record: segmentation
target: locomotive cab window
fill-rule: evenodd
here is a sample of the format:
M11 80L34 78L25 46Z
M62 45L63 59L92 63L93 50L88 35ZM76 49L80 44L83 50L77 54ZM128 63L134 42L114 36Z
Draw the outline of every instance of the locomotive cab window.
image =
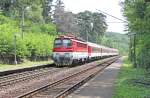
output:
M54 47L61 47L62 45L62 41L60 39L56 39L54 43Z
M58 39L56 39L54 43L54 47L70 47L72 44L71 40L67 39L62 39L64 40Z
M72 44L71 40L67 39L64 39L63 41L62 39L63 47L70 47Z

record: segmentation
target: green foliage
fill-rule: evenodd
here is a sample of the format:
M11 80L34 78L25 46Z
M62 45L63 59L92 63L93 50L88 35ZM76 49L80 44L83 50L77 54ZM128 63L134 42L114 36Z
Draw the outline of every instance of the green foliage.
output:
M149 42L150 44L149 36L150 38L149 32L150 34L150 5L149 3L145 3L144 0L125 0L123 10L124 8L124 16L127 17L128 23L128 29L130 33L136 33L136 40L135 38L136 42L135 44L136 52L136 59L137 65L139 65L141 67L150 68L150 63L149 59L150 55L150 47L148 46L150 46ZM134 52L133 37L131 37L130 48L131 48L130 51L130 58L134 57ZM137 67L136 65L135 67ZM132 59L131 60L132 62Z
M56 36L49 36L46 34L39 33L37 34L33 33L29 33L24 36L26 36L25 39L27 48L29 52L29 56L28 54L29 57L34 56L50 56L52 51L51 52L53 45L54 44L52 44L55 37Z
M119 50L120 54L125 55L129 54L128 53L129 46L128 45L129 42L128 37L127 35L117 33L111 32L106 32L105 34L104 32L104 37L102 39L101 45L102 44L109 47L115 48Z
M134 68L129 60L126 58L124 61L124 63L120 71L117 79L115 83L115 89L114 93L113 98L147 98L149 96L150 88L148 85L143 86L142 84L138 83L139 79L141 80L145 80L142 82L149 80L149 79L146 75L146 71L144 69L140 68Z
M6 33L0 33L1 37L0 35L0 55L3 56L9 57L10 56L14 55L14 50L15 52L14 47L15 47L14 44L14 34ZM16 50L17 56L22 58L23 56L24 58L27 53L27 49L23 40L19 38L15 39L17 40L16 45L17 49Z
M95 12L93 13L89 11L83 11L85 12L81 12L77 14L77 17L80 34L80 37L86 40L87 40L87 36L88 36L88 40L92 42L101 42L101 39L104 34L104 31L105 33L107 27L105 19L106 19L106 16L101 13L97 13Z
M33 24L31 28L30 27L30 32L37 33L43 32L47 34L54 35L56 35L56 26L53 24Z
M24 58L30 58L50 56L52 51L53 43L53 41L55 37L56 29L55 25L51 24L44 24L40 25L34 24L33 27L30 27L31 31L29 32L26 31L24 35L24 38L22 39L19 26L18 27L18 22L14 20L12 20L7 17L1 15L0 18L0 20L3 20L0 25L0 57L2 57L5 59L9 59L13 60L15 48L15 35L16 37L16 50L17 58L18 60Z
M141 40L140 40L136 49L137 53L137 63L140 65L142 65L142 67L147 68L149 68L150 62L149 58L150 54L150 38L149 40L150 36L150 35L144 34L141 36Z
M8 60L14 60L15 51L14 46L15 48L15 34L16 36L16 47L17 60L21 61L21 59L28 58L34 58L39 57L50 56L52 47L52 43L56 35L56 27L51 21L51 14L50 16L51 6L53 0L0 0L0 62L2 62L6 60L6 64L8 62L9 64Z
M26 8L25 11L25 18L35 23L40 23L44 22L43 15L42 17L42 12L43 10L41 6L43 5L39 4L33 3L31 6L31 7Z
M42 0L42 7L43 9L42 14L45 21L45 23L47 23L51 22L51 16L49 14L52 9L51 6L52 8L51 4L52 5L53 0Z
M38 22L43 23L41 22L47 23L51 22L51 18L50 14L52 2L54 0L0 0L0 11L2 11L3 15L13 18L17 19L21 18L20 15L21 17L24 11L25 19L27 19L33 22L38 23L36 22L40 23Z
M1 45L0 50L0 54L3 55L7 55L5 54L10 55L12 55L14 52L14 48L13 50L14 42L13 44L14 40L14 34L18 32L19 32L19 28L17 26L16 28L16 23L18 23L14 21L9 19L9 18L2 16L0 16L0 20L4 20L1 22L0 29L0 36L1 34L0 39L1 39L0 42L0 47ZM21 54L18 56L23 55L20 51L19 51L16 53ZM21 40L20 43L22 42ZM17 45L19 44L18 42ZM18 49L20 49L19 47ZM12 25L13 24L15 25Z

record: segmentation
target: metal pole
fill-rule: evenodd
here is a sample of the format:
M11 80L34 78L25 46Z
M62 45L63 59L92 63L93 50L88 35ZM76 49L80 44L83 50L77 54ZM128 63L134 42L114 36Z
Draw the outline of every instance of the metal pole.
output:
M24 7L22 7L22 18L21 31L21 35L23 39L24 33Z
M87 38L86 39L88 43L88 32L86 30L86 36Z
M15 52L14 50L15 53L14 64L17 64L17 60L16 51L16 35L14 35L14 48Z
M130 50L129 48L130 52L130 58L132 62L133 60L134 65L135 68L136 66L136 41L135 43L136 39L136 33L129 33L126 35L130 36L130 48L129 46ZM133 41L131 40L131 36L133 36ZM131 48L133 47L133 52ZM132 58L133 55L133 59ZM133 44L133 45L132 46L132 44Z
M133 62L133 57L132 59L133 53L132 49L133 45L133 44L131 36L130 37L130 44L129 48L130 54L130 61Z
M134 66L137 67L136 62L136 41L135 43L136 39L136 35L134 33Z
M87 45L88 43L88 32L86 30L86 37ZM88 45L87 46L87 52L88 50Z
M14 1L12 0L11 1L11 7L10 5L11 10L12 10L10 14L11 18L13 18L13 5Z

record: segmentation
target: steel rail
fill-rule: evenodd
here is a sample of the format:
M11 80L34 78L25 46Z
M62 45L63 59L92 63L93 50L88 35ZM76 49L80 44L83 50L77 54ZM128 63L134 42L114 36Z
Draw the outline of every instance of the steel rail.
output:
M39 71L26 74L26 73L20 75L16 77L14 77L10 79L2 81L0 81L0 87L11 85L13 84L11 83L14 83L23 81L28 80L33 78L42 76L58 69L50 70L51 69L44 70L43 68L43 71L39 70ZM22 75L23 75L23 76L22 77Z
M99 68L101 69L97 71L92 73L91 75L83 79L74 85L62 92L55 96L54 98L63 98L70 94L84 84L95 76L104 69L110 64L115 61L114 59L112 62L108 63L106 64L108 65L103 66L105 67Z
M80 75L82 73L87 72L87 71L92 69L98 66L98 65L107 64L108 60L103 62L101 64L97 64L97 65L85 70L80 71L76 73L70 75L62 79L56 81L52 83L39 88L34 90L21 95L16 97L17 98L26 98L30 97L31 98L31 96L33 96L42 91L47 89L48 88L54 87L61 83L63 83L63 82L68 80L68 79L77 76L75 75ZM113 57L110 59L109 60L112 60L119 57Z
M12 85L23 82L24 81L26 81L32 78L36 78L34 77L38 76L36 77L40 76L38 77L42 76L42 73L44 76L44 73L47 73L45 72L49 70L44 68L42 69L35 70L33 71L29 71L18 73L12 75L4 76L0 78L0 86L1 90L5 88L7 89L8 85L10 87Z
M0 71L0 77L1 77L13 74L20 73L27 71L31 71L39 69L48 67L53 66L54 66L54 63L50 64L36 66L24 68L16 69L5 71Z

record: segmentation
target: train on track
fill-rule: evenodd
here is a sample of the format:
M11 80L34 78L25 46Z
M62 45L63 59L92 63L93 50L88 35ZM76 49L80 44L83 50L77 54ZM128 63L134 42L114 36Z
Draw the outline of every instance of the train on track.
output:
M52 58L54 62L56 65L57 66L70 66L74 64L84 63L87 62L103 58L115 56L119 54L117 49L115 49L107 47L93 43L82 40L77 38L73 36L67 36L64 35L60 36L56 38L55 38L54 42Z

